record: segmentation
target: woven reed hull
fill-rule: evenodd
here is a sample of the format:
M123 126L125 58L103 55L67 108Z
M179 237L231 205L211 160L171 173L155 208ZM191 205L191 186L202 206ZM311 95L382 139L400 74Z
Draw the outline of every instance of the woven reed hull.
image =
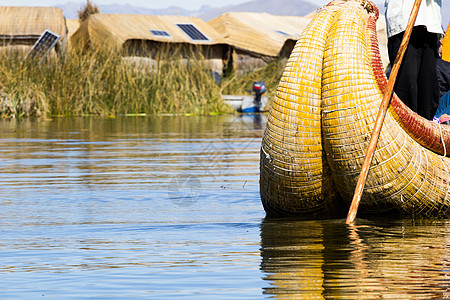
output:
M260 190L262 202L267 213L277 215L322 214L332 212L338 197L332 181L330 172L322 146L321 117L321 85L323 54L327 37L336 10L341 4L329 4L329 9L320 11L306 28L296 45L289 59L278 87L277 94L270 111L261 149L260 178Z
M369 14L364 7L367 1L332 1L339 9L332 12L324 46L320 85L321 95L315 106L309 106L308 98L298 97L293 100L283 95L283 78L278 89L278 97L270 113L268 125L262 142L261 161L261 199L268 214L280 213L298 215L308 215L311 211L332 212L343 205L337 200L340 196L346 203L343 209L347 209L352 198L381 101L384 78L376 72L377 53L373 49L369 27L373 13ZM397 210L404 213L423 216L448 214L449 198L448 194L449 182L450 158L444 157L429 150L416 141L417 137L409 133L399 121L399 111L390 107L386 117L366 183L359 210L367 212L383 212L389 210ZM317 110L310 125L316 129L307 131L292 120L292 115L308 115ZM309 88L311 83L305 82L294 86L289 93L294 94ZM311 131L316 132L314 148L304 144ZM278 115L287 108L295 107L285 115ZM306 190L310 178L317 179L310 181L313 190ZM280 164L286 171L280 176ZM310 157L316 158L315 164L310 163ZM297 44L294 53L303 48ZM280 161L283 153L285 158L282 165ZM291 149L300 149L301 155ZM328 181L330 173L332 180Z

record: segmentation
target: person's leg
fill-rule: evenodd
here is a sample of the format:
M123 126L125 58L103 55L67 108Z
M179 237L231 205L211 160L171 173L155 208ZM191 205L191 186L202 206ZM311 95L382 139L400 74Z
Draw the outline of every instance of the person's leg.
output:
M401 100L411 109L416 112L418 111L418 87L417 83L419 71L419 66L421 53L420 49L417 49L418 41L419 37L417 31L421 31L414 27L411 35L409 44L406 51L396 79L396 83L394 87L394 91ZM388 52L391 65L393 65L403 37L403 32L388 39Z
M436 112L436 110L439 104L439 85L437 75L437 66L436 68L438 51L437 45L438 39L437 34L433 33L425 32L423 39L423 47L418 80L418 113L422 116L430 120L432 119Z

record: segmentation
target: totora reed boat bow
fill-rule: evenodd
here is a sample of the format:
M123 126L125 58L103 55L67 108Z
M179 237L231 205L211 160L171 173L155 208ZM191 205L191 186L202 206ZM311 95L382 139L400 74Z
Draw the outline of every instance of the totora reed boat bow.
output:
M262 203L268 215L285 215L315 217L335 217L340 212L346 212L352 199L383 95L387 85L387 79L383 70L379 51L375 24L379 14L375 4L365 0L335 0L324 6L306 28L299 39L289 59L278 87L276 97L270 110L261 148L260 167L260 190ZM360 213L376 213L397 212L404 214L425 217L449 215L450 163L450 128L425 119L413 112L394 94L382 127L359 207Z

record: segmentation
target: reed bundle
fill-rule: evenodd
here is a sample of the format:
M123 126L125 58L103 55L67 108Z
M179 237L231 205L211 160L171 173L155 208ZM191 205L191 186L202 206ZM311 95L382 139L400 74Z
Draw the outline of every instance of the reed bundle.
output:
M378 10L371 2L362 0L331 1L323 8L308 27L294 49L278 88L277 97L271 110L261 149L261 199L268 214L307 215L336 215L342 205L340 198L347 204L351 201L382 97L385 78L380 72L380 62L374 30L374 21L378 16ZM402 106L395 102L387 114L367 180L360 206L360 212L380 213L395 211L419 216L447 215L449 204L449 175L450 159L424 147L424 140L436 137L430 136L423 139L421 129L414 129L403 123L405 119L426 123L429 128L433 126L407 110L398 109ZM440 149L445 148L445 143L441 142Z

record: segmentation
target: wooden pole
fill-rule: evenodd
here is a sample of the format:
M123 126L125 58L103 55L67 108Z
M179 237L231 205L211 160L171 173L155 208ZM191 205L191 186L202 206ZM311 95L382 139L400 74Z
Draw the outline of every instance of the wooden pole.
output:
M410 36L418 13L421 2L421 0L415 0L415 1L405 32L390 74L386 90L380 106L374 127L366 154L362 167L350 208L347 216L346 223L348 224L353 222L356 216L358 208L360 202L370 166L372 161L379 137L380 133L390 102L396 78L409 41Z

